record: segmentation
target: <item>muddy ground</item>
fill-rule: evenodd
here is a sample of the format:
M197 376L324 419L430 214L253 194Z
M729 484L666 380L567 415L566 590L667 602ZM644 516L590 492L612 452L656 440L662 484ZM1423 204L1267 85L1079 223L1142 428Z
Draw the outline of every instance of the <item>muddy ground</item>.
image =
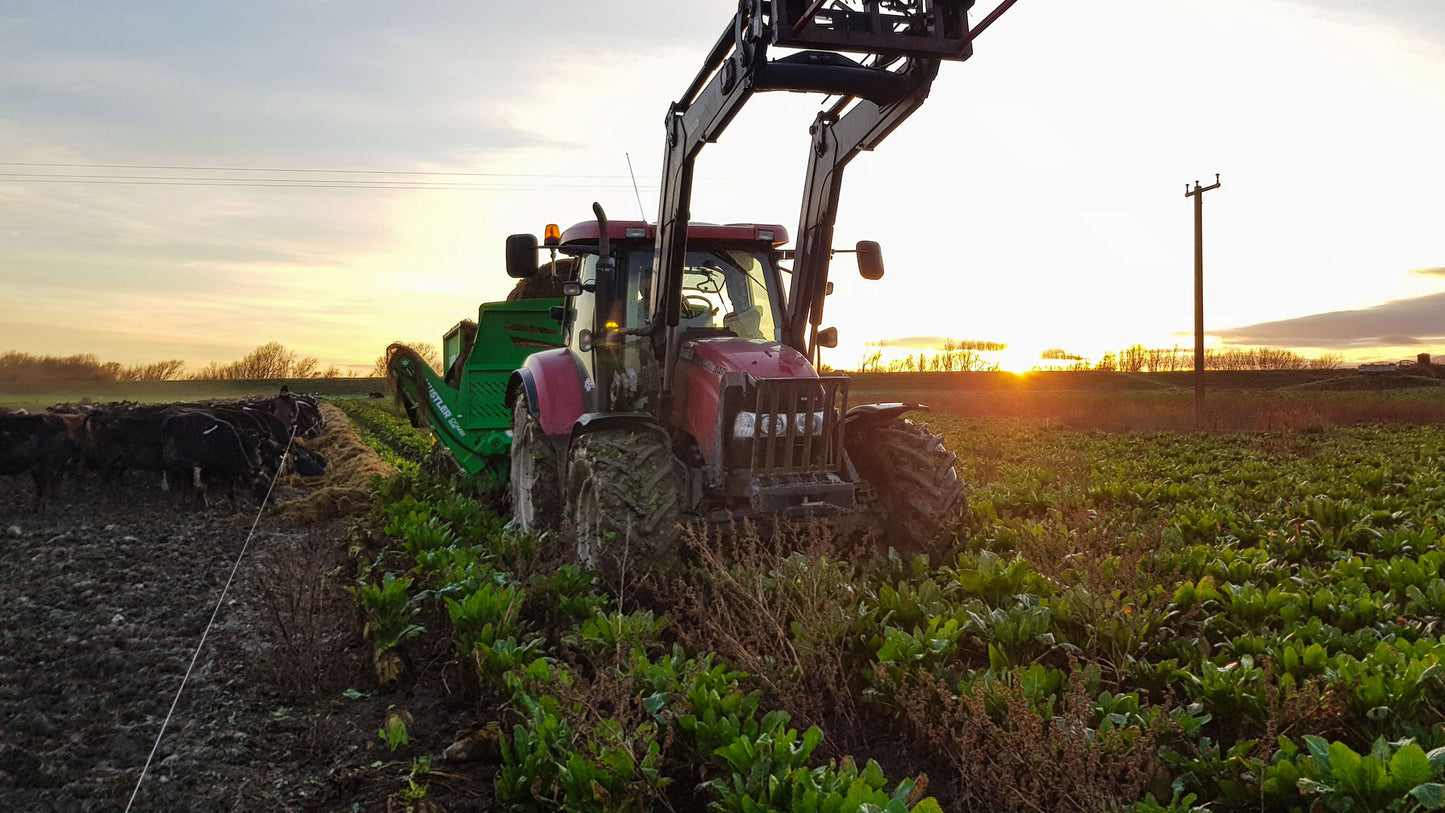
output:
M135 792L133 810L402 810L414 758L435 755L427 801L451 810L486 809L491 796L490 766L442 762L445 747L478 726L476 701L448 690L446 658L419 663L406 687L379 692L346 586L355 568L347 548L366 539L355 516L308 522L269 508L262 516L139 790L136 784L257 514L256 502L184 512L143 473L134 473L112 494L85 477L68 483L46 512L30 514L30 479L0 476L0 808L9 811L125 810ZM378 734L390 707L412 715L411 743L392 752ZM325 485L293 481L279 492L280 502L304 500Z

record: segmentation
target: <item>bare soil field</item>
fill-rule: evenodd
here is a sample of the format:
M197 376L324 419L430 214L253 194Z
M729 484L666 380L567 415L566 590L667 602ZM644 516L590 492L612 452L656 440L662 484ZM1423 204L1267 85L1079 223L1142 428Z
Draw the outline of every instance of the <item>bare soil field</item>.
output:
M255 518L254 502L234 514L222 506L184 512L148 473L133 473L110 495L93 478L67 482L46 512L32 515L29 477L0 477L0 806L9 811L124 810ZM384 810L411 767L407 752L391 753L377 734L390 705L404 703L414 716L413 740L423 752L440 753L475 712L465 700L449 696L437 670L419 669L420 679L405 697L375 695L372 671L345 584L356 523L346 518L307 523L285 508L326 488L318 482L291 481L277 493L282 506L264 513L134 801L135 810ZM447 794L449 810L476 809L480 796L469 789L490 785L456 773L457 792Z

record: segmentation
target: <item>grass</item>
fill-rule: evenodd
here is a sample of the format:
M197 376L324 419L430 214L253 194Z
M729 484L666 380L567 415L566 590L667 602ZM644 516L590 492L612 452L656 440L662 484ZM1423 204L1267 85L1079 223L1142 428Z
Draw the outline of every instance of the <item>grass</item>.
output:
M61 403L73 403L88 399L93 402L132 401L157 403L241 398L249 396L276 394L284 383L294 391L335 398L365 398L371 393L387 390L387 380L378 378L334 378L330 379L269 379L253 380L134 382L0 382L0 407L31 409Z
M1306 380L1309 371L1282 371L1277 374L1254 373L1207 383L1203 417L1197 416L1193 389L1174 386L1175 374L1053 373L1022 377L1005 374L888 374L854 377L849 396L850 403L898 401L926 404L933 413L959 417L1004 418L1056 423L1075 430L1118 432L1201 431L1206 433L1319 431L1362 423L1417 424L1445 422L1445 388L1435 386L1436 379L1419 379L1421 386L1398 388L1350 389L1358 377L1334 383L1330 379ZM995 386L983 387L972 375L988 376ZM1224 386L1232 380L1236 385L1251 382L1275 386ZM1394 383L1416 383L1393 378Z

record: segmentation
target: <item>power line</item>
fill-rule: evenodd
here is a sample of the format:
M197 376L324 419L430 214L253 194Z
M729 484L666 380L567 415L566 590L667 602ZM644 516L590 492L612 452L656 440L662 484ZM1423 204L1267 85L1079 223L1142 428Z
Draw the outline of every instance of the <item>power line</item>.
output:
M632 189L630 184L553 184L537 185L505 184L474 184L443 182L368 181L332 182L327 183L277 178L252 180L220 178L179 178L163 176L84 176L0 173L0 182L117 185L218 187L300 188L323 189L376 189L456 191L567 191L597 189Z
M471 177L587 179L629 179L628 175L589 175L567 174L470 172L440 171L406 171L321 168L287 168L241 167L185 165L148 165L84 163L34 162L12 162L0 161L0 166L13 166L67 168L169 170L182 171L266 172L279 173L312 173L448 176Z
M229 177L146 175L100 175L78 174L32 173L0 173L0 177L15 178L97 179L104 180L109 179L187 181L226 181L304 183L315 182L308 179L268 178L249 179ZM439 187L460 186L474 186L483 185L476 182L439 181L335 180L330 182L350 185L371 186L399 183L408 183Z

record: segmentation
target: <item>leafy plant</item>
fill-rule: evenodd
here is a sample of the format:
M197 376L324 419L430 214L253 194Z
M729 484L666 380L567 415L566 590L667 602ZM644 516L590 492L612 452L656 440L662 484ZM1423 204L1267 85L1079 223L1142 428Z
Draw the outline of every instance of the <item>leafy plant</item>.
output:
M388 710L382 728L377 731L378 735L389 747L393 751L410 743L409 727L413 722L413 717L408 711L398 710L393 707Z
M1376 740L1369 753L1361 755L1342 742L1329 742L1319 736L1307 735L1303 738L1308 754L1290 769L1291 762L1279 762L1270 778L1284 783L1297 774L1295 782L1301 793L1316 796L1332 811L1391 811L1434 810L1445 808L1445 785L1436 780L1445 768L1445 747L1428 753L1413 741L1387 742L1382 738ZM1295 746L1284 739L1280 749L1289 755Z
M372 640L375 666L379 682L386 684L397 678L401 668L401 660L394 650L404 642L421 634L425 630L422 626L413 622L421 608L408 592L413 579L388 572L383 574L380 585L362 584L358 590L359 601L366 618L363 633Z
M536 699L524 694L518 696L528 724L515 726L511 737L502 739L502 765L495 782L498 801L511 805L582 811L606 811L644 808L646 800L655 797L669 783L659 770L661 751L654 724L644 723L628 732L615 720L602 720L587 736L577 731L561 712L559 700L548 695Z

